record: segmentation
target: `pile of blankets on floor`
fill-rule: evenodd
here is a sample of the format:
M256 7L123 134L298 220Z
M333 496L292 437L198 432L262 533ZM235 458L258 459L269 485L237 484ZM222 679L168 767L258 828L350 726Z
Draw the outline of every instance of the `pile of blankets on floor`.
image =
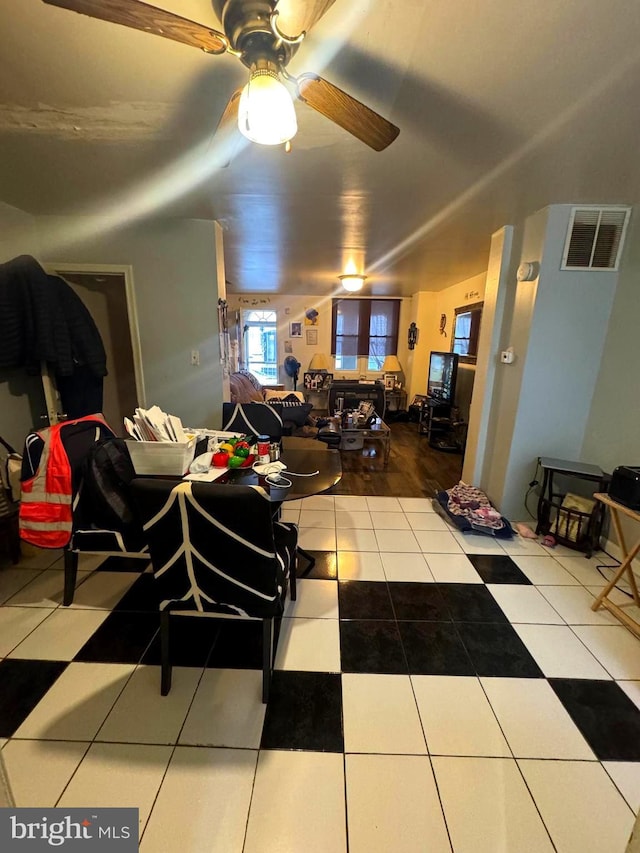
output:
M507 519L502 516L492 505L486 494L479 489L460 481L456 486L445 491L441 491L436 494L435 505L438 510L462 532L472 532L485 534L500 538L512 538L515 532Z

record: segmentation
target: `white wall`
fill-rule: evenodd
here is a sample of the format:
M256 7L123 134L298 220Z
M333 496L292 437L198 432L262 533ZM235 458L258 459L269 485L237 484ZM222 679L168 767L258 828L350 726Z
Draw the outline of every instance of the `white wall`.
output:
M599 465L608 473L620 465L640 466L640 460L640 364L638 333L640 326L640 296L638 286L640 278L640 207L633 211L619 275L619 279L607 335L582 444L581 458ZM638 534L638 524L623 519L628 542L635 541Z
M521 249L512 257L500 350L512 345L515 352L514 364L500 365L496 380L491 417L493 430L486 447L481 486L505 515L516 519L525 517L524 498L529 481L534 477L537 457L542 455L598 464L599 459L582 459L581 452L617 282L617 274L609 271L559 271L570 212L570 205L556 205L530 216L521 228ZM513 271L523 261L539 261L540 271L537 281L516 283Z
M9 369L0 369L0 434L21 452L25 436L34 425L41 426L40 415L47 412L40 377L27 376L23 368ZM34 218L22 211L0 202L0 264L22 254L38 255L38 246Z
M132 265L133 269L147 405L157 404L162 408L181 417L186 426L220 427L222 396L222 375L219 358L216 251L214 223L200 220L170 220L139 222L122 229L85 238L70 248L68 238L61 249L57 237L86 231L84 218L39 217L36 221L43 262ZM192 349L200 350L200 367L190 366Z

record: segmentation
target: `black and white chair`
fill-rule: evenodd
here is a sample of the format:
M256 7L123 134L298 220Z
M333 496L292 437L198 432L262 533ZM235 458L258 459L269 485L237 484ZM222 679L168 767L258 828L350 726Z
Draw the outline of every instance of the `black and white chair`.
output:
M222 430L254 435L268 435L272 441L280 441L283 434L282 406L256 402L250 403L234 403L224 402L223 406L222 421Z
M160 606L161 619L162 695L167 695L171 685L170 614L210 616L215 619L262 620L263 627L263 702L267 702L274 656L274 620L282 616L287 588L289 584L293 600L296 596L295 580L297 533L297 525L272 520L273 505L261 487L183 482L138 478L131 484L148 543Z
M87 462L90 456L101 443L112 442L121 447L130 467L130 474L124 479L128 482L135 474L126 450L126 443L119 439L99 415L94 419L88 418L78 421L71 421L65 424L62 437L70 465L72 478L72 529L69 541L64 548L64 589L63 606L73 604L80 554L104 557L121 557L149 561L148 551L140 525L131 513L126 523L119 523L114 511L118 501L129 501L126 484L118 478L117 492L115 488L110 498L112 506L100 508L87 482ZM26 438L22 464L22 480L26 480L34 475L40 464L44 443L38 432L32 432Z

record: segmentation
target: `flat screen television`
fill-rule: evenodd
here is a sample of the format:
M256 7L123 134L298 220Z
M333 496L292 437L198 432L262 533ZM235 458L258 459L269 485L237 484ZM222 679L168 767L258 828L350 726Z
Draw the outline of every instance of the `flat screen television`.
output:
M427 395L430 399L445 404L454 405L458 362L458 353L442 352L431 352L430 357L427 387Z

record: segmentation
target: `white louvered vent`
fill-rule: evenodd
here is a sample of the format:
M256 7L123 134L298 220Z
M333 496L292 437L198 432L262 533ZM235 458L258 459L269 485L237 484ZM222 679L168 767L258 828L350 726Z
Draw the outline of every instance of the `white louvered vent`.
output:
M572 211L561 266L561 270L617 270L631 209L627 207L574 207Z

